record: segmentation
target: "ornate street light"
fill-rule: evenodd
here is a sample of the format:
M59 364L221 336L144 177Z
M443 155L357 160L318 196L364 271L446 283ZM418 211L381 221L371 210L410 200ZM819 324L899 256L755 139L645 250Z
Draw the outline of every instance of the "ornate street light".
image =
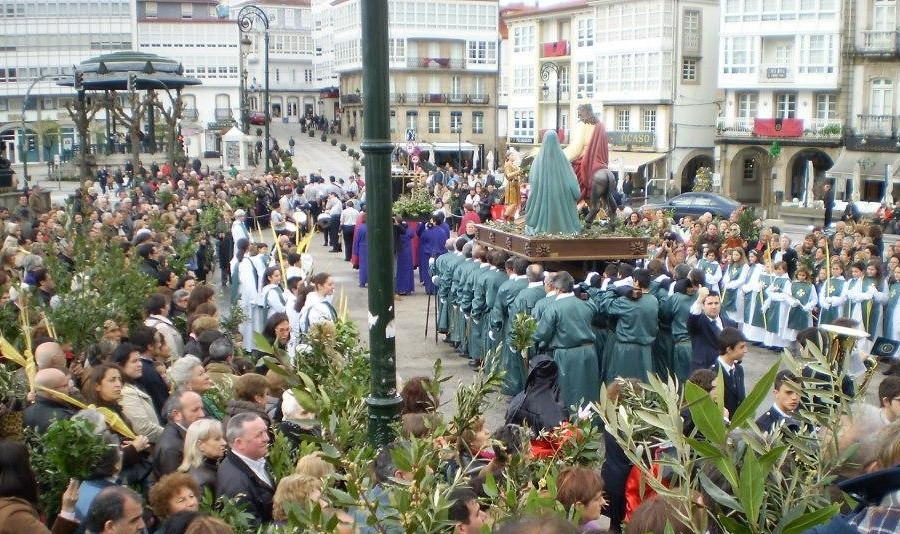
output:
M269 19L263 10L254 5L246 5L240 9L237 19L239 28L242 33L249 33L255 30L255 26L258 21L262 25L264 40L263 46L264 50L264 86L263 91L265 154L264 172L268 173L270 169L270 133L269 86Z
M558 135L559 135L560 123L560 78L559 65L553 61L542 64L540 71L540 77L544 85L545 91L549 87L547 84L551 73L554 73L556 79L555 86L556 90L555 103L555 109L556 113L555 120L555 128Z

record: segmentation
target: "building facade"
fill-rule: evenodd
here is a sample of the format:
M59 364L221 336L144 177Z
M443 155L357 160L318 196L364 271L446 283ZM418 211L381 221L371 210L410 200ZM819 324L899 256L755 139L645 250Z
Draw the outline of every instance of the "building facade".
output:
M575 0L543 9L523 9L505 17L512 45L511 70L504 77L513 79L509 103L509 143L526 151L534 150L547 130L558 128L560 137L565 144L577 118L578 105L590 104L609 132L611 146L610 167L621 175L632 179L636 191L646 187L664 192L666 179L672 178L684 188L689 188L698 168L712 165L716 101L715 77L718 16L718 2L707 0L676 2L669 0Z
M461 158L465 165L479 167L490 150L496 153L498 72L498 2L494 0L441 0L433 3L414 0L391 0L389 5L390 117L392 140L400 145L423 143L422 157L429 157L432 163L457 162ZM346 133L352 129L362 135L363 111L360 0L342 0L333 4L335 69L339 74L340 82L342 130Z
M725 194L740 201L769 206L804 195L811 162L816 185L821 183L839 155L849 101L846 84L850 72L842 59L844 18L842 0L828 0L756 2L752 0L728 0L722 4L718 82L724 96L717 125L716 169L723 178L722 187Z
M232 18L236 19L240 8L246 5L255 5L264 9L269 21L269 112L272 122L298 123L301 118L317 114L319 109L319 86L314 77L313 62L314 52L312 7L309 0L249 0L231 4ZM250 36L250 49L246 51L247 85L250 109L254 111L262 111L266 64L263 46L263 35Z
M844 147L833 167L828 172L838 183L838 190L846 188L847 178L856 173L860 176L860 197L862 201L878 202L882 200L889 202L900 197L900 188L897 184L900 171L900 82L900 21L896 0L865 0L857 2L845 2L846 19L850 21L844 49L847 68L846 83L842 90L846 95L846 102Z
M223 135L240 120L239 81L239 30L234 21L221 17L215 0L153 0L136 0L136 14L137 50L176 59L183 65L185 76L199 78L203 84L184 89L181 95L184 107L180 124L188 157L203 157L205 153L221 152Z
M1 0L0 5L0 97L0 151L14 163L21 163L23 154L19 147L24 146L24 154L29 162L48 162L59 156L63 159L71 157L78 144L73 123L65 107L75 99L72 87L59 87L56 82L62 77L72 76L75 65L88 58L112 52L131 50L135 41L133 3L129 0L107 0L87 3L74 1ZM101 111L91 129L93 144L103 144L105 117Z

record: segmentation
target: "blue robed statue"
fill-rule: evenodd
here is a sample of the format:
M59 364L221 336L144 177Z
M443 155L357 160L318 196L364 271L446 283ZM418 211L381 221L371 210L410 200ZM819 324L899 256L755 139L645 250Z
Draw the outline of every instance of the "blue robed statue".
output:
M525 210L526 235L553 234L576 234L582 229L578 219L577 204L581 198L581 193L576 175L562 149L556 131L550 130L545 135L540 149L531 167L529 174L530 191Z

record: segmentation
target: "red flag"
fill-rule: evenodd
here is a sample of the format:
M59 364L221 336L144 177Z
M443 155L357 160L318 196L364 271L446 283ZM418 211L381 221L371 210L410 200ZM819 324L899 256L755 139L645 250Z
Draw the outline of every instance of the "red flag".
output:
M754 134L759 136L768 137L801 137L804 131L802 119L783 118L769 119L757 119L754 119Z

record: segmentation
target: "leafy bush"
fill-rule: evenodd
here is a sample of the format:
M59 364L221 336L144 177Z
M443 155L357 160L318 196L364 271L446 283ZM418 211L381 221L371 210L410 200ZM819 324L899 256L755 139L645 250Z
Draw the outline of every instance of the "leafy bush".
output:
M347 150L347 145L344 143L340 143L339 147L342 152L348 151Z
M326 142L327 140L327 135L323 133L320 137L320 139L322 142Z
M330 142L332 146L336 146L338 142L337 143L337 139L333 138L330 141Z
M418 220L430 217L435 208L433 199L426 189L422 188L415 188L407 194L401 196L393 203L393 212L405 219Z
M132 262L118 246L109 246L104 242L93 242L80 235L74 245L74 269L70 272L55 254L47 254L47 264L58 289L60 305L47 311L47 315L54 326L58 337L72 344L74 350L78 353L101 338L99 327L108 319L127 324L132 330L143 322L143 311L144 297L153 292L156 282L136 269Z

